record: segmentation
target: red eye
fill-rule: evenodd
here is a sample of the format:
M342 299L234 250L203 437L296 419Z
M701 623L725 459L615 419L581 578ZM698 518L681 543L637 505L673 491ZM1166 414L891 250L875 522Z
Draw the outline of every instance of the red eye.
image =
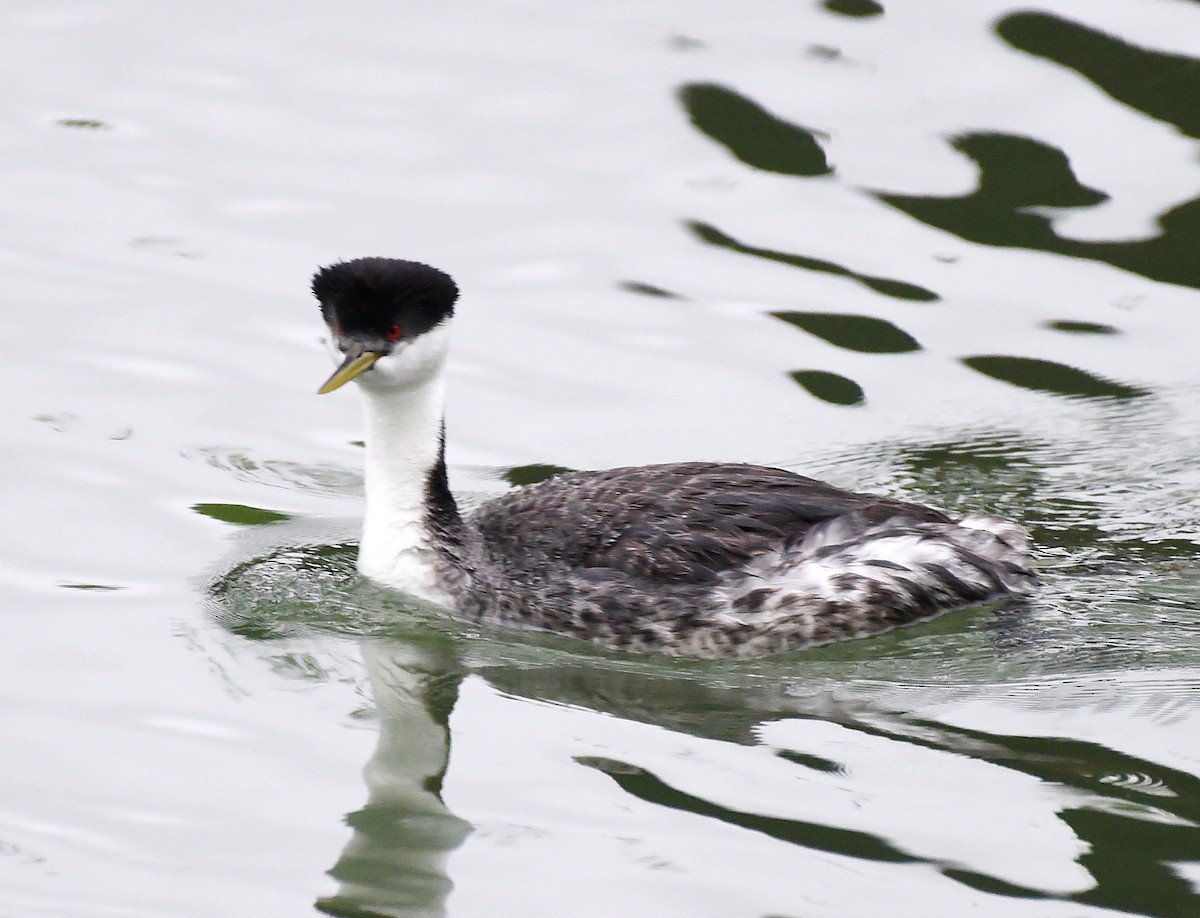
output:
M394 341L402 337L402 329L399 324L395 324L390 328L386 334L387 339Z

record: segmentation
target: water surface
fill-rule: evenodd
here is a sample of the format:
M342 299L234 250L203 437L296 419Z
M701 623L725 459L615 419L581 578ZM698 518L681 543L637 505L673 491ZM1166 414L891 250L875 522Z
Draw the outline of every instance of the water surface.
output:
M1184 0L1044 4L819 2L416 6L27 0L1 13L6 214L0 241L7 293L0 694L6 741L0 764L0 916L431 915L925 916L1195 915L1200 909L1200 573L1197 148L1200 7ZM700 458L764 462L909 499L1012 516L1032 530L1045 588L1025 609L975 609L873 639L737 664L636 657L454 622L361 582L353 573L362 437L354 394L312 395L329 370L306 280L317 265L366 254L420 258L450 270L464 290L450 372L449 443L452 483L468 503L560 469Z

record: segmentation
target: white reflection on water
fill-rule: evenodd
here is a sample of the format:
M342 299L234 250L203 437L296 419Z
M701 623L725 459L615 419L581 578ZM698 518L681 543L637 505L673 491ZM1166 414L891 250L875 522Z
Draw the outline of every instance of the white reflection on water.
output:
M1197 478L1196 289L1152 280L1194 272L1190 254L1139 267L1135 242L1158 237L1158 216L1197 197L1196 140L1187 115L1135 107L1115 88L997 33L1005 2L888 4L880 17L835 16L818 4L688 2L554 6L522 0L460 6L90 2L19 0L0 14L0 71L7 79L0 249L6 293L2 466L6 525L0 528L0 694L7 748L0 766L0 912L22 916L303 914L338 885L321 877L357 839L343 821L405 773L393 731L362 716L370 693L357 640L442 635L469 676L447 724L453 749L442 795L448 815L476 828L443 862L452 914L1054 914L1104 909L1163 916L1194 911L1197 851ZM581 468L694 457L764 461L949 506L987 506L1035 525L1047 584L1037 604L1015 619L975 612L881 639L726 672L582 655L556 644L404 616L344 583L345 550L269 562L277 547L345 545L357 514L358 412L352 401L311 396L327 368L305 283L315 265L367 253L425 258L450 270L466 290L451 379L450 458L458 487L498 490L500 469L542 463ZM977 241L945 216L1005 168L954 139L971 135L1050 164L1059 151L1076 185L1109 196L1094 206L986 197L983 215L1041 218L1052 252ZM685 85L723 85L784 124L810 129L834 173L810 179L753 169L691 123L678 93ZM1152 51L1198 55L1195 4L1134 0L1095 5L1062 0L1052 14ZM196 600L196 579L222 562L238 507L292 517L244 546L250 589L222 616ZM919 341L920 351L864 352L783 324L770 313L870 316ZM1053 363L1150 392L1118 403L1056 397L1028 373ZM863 405L843 409L808 395L788 373L832 372L862 388ZM963 357L1024 357L1012 383L972 370ZM1020 899L1012 889L979 890L985 879L1075 900ZM1054 322L1099 323L1119 334L1064 333ZM705 244L690 225L710 226L738 246ZM932 291L938 300L897 297L889 281ZM1166 79L1170 98L1191 98L1187 74ZM996 822L994 834L962 824L970 813ZM374 753L382 764L363 787L359 771ZM1095 242L1121 244L1109 265Z

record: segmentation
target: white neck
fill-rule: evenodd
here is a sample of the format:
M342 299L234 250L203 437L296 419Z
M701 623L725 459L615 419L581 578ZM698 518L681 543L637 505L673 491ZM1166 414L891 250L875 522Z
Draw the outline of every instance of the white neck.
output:
M450 599L440 586L433 563L432 537L426 523L427 480L439 460L444 405L443 380L439 372L402 389L363 386L367 430L365 474L366 508L357 566L365 576L426 600L450 605Z

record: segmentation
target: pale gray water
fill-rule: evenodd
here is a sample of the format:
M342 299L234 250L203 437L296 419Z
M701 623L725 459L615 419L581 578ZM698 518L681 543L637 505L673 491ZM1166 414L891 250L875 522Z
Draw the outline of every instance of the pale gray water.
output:
M1200 500L1198 146L1200 7L1184 0L1056 3L1019 16L1001 3L895 3L873 16L870 3L410 4L28 2L0 12L3 140L0 240L6 302L0 641L0 916L156 916L393 915L775 916L1196 914L1200 909ZM410 609L353 578L352 556L362 432L353 394L312 395L329 370L307 277L318 264L369 253L425 259L452 272L464 290L451 371L449 446L453 484L470 497L500 490L528 464L587 467L703 457L764 462L949 507L1001 511L1032 527L1046 588L1025 613L976 610L884 637L751 664L692 664L609 655L554 639L477 630Z

